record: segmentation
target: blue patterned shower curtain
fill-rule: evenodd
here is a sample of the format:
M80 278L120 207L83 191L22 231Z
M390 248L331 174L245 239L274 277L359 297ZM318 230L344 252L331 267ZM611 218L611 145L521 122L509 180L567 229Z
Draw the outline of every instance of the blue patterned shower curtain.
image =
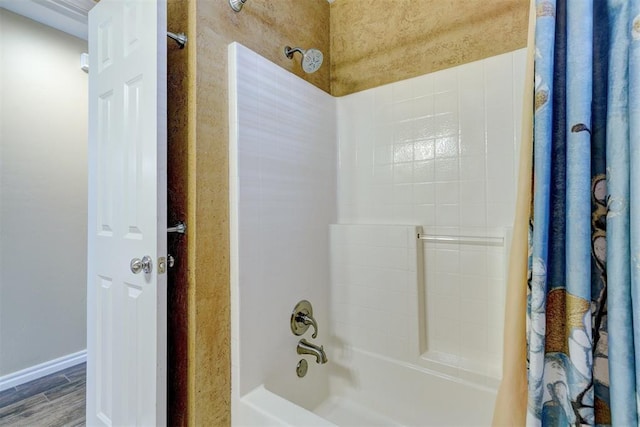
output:
M640 384L640 0L536 0L535 68L534 173L527 320L529 394L527 424L531 426L604 425L639 426Z

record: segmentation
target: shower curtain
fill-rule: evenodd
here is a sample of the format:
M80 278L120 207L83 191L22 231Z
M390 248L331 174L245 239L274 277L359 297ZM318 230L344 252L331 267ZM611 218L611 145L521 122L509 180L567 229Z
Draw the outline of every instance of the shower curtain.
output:
M640 374L640 7L640 0L537 0L536 5L534 127L534 180L529 289L527 313L528 389L527 425L638 425Z

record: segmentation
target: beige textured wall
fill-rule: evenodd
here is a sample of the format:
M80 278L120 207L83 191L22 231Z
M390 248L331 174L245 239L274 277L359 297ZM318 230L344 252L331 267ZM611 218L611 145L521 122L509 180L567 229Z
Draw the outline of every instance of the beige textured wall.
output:
M507 52L526 46L529 0L336 0L331 6L330 18L331 32L331 93L335 96L340 96Z
M188 424L195 426L230 425L230 332L228 188L228 118L227 45L236 40L279 65L294 72L324 90L329 92L329 6L326 0L249 0L240 13L232 12L226 0L197 0L183 3L188 7L190 44L188 48L189 98L187 142L184 159L188 168L186 212L189 229L187 246L188 364L187 372ZM287 44L296 46L320 48L325 55L325 65L316 73L308 76L301 72L298 54L295 61L287 59L282 52Z

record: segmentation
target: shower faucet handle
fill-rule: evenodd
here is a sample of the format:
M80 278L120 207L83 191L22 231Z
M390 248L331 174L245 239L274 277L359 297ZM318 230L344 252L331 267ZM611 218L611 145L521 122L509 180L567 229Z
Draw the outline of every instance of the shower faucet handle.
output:
M301 300L295 307L292 313L290 322L292 333L297 336L304 334L311 325L314 330L312 337L316 339L318 332L318 328L317 323L313 317L313 310L310 302L306 300Z
M300 312L298 317L297 315L296 321L301 322L308 327L308 326L312 326L314 330L312 336L312 338L317 338L318 330L317 322L316 322L314 318L309 316L309 315L301 313Z

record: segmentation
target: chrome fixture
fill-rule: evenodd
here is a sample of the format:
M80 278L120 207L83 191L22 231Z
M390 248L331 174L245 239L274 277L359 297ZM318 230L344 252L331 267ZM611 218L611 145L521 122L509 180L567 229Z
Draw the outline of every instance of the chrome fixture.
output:
M239 12L241 11L243 6L246 1L247 0L228 0L230 6L235 12Z
M301 378L305 376L308 370L308 364L306 360L305 359L301 359L298 363L296 369L297 376Z
M302 300L297 303L291 315L290 323L291 325L291 329L294 335L299 336L305 333L310 326L313 326L314 330L312 337L316 339L318 332L318 327L313 315L313 309L310 302L306 300Z
M303 69L306 73L313 73L317 71L322 64L323 60L323 55L321 51L317 49L312 48L305 50L298 47L292 48L289 46L285 46L284 51L287 58L292 59L295 52L298 52L302 54L302 60L301 64Z
M175 226L167 228L167 233L171 233L186 234L187 225L183 222L178 222Z
M152 258L147 255L141 259L137 258L132 259L130 263L130 268L133 273L136 274L140 273L142 271L147 274L151 273L152 269Z
M323 346L317 346L309 342L303 338L298 342L297 349L297 354L301 355L306 354L312 355L316 357L316 363L320 364L324 364L328 362L326 355L324 351Z
M167 32L167 37L171 38L173 40L178 44L180 49L184 48L187 42L187 36L183 33L179 33Z
M175 263L175 258L171 254L167 254L167 257L160 257L158 260L158 272L159 274L163 274L166 272L167 268L171 268L174 267Z

